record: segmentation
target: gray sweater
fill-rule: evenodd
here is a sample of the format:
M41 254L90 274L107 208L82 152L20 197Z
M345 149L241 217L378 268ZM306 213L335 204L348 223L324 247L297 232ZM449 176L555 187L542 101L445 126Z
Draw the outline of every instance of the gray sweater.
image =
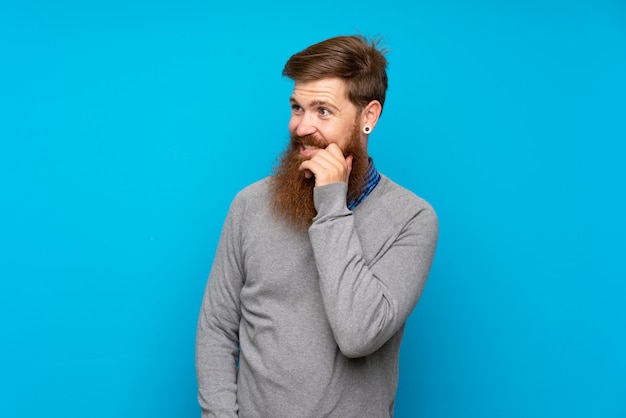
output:
M196 360L199 397L203 417L265 417L269 418L340 417L392 417L398 378L398 355L405 322L419 299L434 256L438 231L437 217L427 202L383 176L381 181L368 197L352 212L346 208L346 183L336 183L316 188L313 192L317 215L307 233L295 231L272 215L269 205L269 178L262 180L242 190L233 201L224 225L202 304L197 331Z

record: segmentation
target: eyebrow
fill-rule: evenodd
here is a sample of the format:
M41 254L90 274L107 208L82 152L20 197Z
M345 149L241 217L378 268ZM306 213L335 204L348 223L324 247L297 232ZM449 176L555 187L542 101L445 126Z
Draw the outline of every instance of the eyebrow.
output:
M314 100L308 104L311 107L327 107L331 109L336 112L340 109L336 106L328 102L321 100ZM290 103L295 104L299 104L297 100L293 97L290 98Z

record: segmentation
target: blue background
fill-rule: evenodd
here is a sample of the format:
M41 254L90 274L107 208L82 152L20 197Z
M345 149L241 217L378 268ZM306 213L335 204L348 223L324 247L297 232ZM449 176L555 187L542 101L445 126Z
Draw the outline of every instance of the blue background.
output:
M383 173L430 201L440 216L440 244L425 293L408 323L401 353L401 372L396 417L626 417L626 270L625 266L626 3L618 0L556 1L436 1L286 2L130 1L2 1L0 19L0 417L198 417L194 363L195 327L201 299L226 210L238 189L268 174L286 142L291 83L279 75L289 55L330 36L357 33L387 36L390 85L384 115L370 141L370 152Z

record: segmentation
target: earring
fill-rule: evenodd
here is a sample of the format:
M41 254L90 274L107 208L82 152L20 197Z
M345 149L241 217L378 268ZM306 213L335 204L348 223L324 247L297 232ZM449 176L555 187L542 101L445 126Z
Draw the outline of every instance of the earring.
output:
M365 126L364 128L364 132L365 134L369 134L369 133L371 129L369 126Z

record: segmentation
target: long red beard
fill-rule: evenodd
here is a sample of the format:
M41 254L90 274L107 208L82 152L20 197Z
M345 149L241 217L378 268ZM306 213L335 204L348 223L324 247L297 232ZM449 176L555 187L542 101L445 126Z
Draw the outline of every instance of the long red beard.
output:
M322 144L312 136L300 136L293 134L290 143L280 158L280 162L274 169L274 175L271 181L271 193L273 200L273 209L276 216L300 230L306 230L311 224L317 213L313 201L313 190L315 186L315 177L307 178L299 168L303 161L308 158L300 155L300 144L313 145L324 148L329 144ZM344 156L353 155L351 174L349 178L347 198L348 202L359 197L364 188L365 178L369 163L367 151L361 142L360 132L356 124L351 133L350 139L344 151Z

